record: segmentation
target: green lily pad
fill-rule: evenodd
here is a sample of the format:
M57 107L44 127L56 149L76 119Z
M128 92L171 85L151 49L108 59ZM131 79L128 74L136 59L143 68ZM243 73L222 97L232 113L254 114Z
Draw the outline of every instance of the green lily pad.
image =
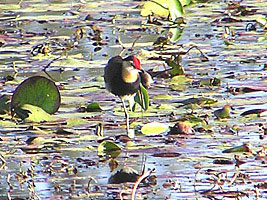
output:
M226 105L222 108L214 111L214 115L219 119L231 118L230 117L230 112L231 108L230 105L226 104L228 105Z
M170 95L168 94L158 94L160 95L156 95L152 98L154 99L165 100L174 98Z
M169 84L174 85L186 85L187 83L192 81L191 79L183 75L177 75L179 76L175 76L170 80Z
M99 104L100 103L94 102L92 103L91 103L87 106L86 111L89 112L98 112L102 111L102 109Z
M23 120L23 116L19 115L20 114L19 110L21 110L22 106L26 104L30 104L31 105L36 106L44 110L46 113L51 114L55 113L58 109L60 105L61 97L60 99L60 94L58 89L54 82L49 79L46 78L41 76L35 76L29 78L25 80L18 86L13 94L11 101L11 111L13 116L16 112Z
M4 95L3 94L0 98L0 114L4 114L9 112L7 111L10 110L10 105L9 101L10 103L10 98L8 96Z
M167 65L172 68L170 72L173 78L174 75L175 76L184 75L185 73L183 68L180 62L180 61L179 57L178 57L174 59L170 59L166 60Z
M223 153L232 153L245 152L249 152L253 151L251 149L251 145L249 143L245 143L245 144L238 146L237 146L227 149L224 150Z
M0 127L15 127L16 125L17 124L13 121L7 120L0 120Z
M256 19L257 22L264 28L266 28L267 26L267 18L263 15L258 15Z
M221 82L221 80L215 77L214 78L210 78L201 80L199 84L199 86L220 86Z
M101 142L98 147L98 155L101 156L109 155L113 157L113 158L117 157L120 153L121 151L121 147L113 142L111 141L106 140L102 142Z
M213 104L217 102L217 100L215 99L205 97L193 98L195 97L187 99L186 99L182 101L179 101L179 103L181 103L185 105L193 104L204 105L208 105Z

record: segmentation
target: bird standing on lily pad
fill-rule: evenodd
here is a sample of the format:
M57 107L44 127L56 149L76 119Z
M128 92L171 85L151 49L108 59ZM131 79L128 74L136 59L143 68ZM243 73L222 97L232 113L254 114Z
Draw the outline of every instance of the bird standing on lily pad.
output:
M227 104L222 108L214 111L214 115L220 120L221 119L229 118L231 117L230 114L231 106L228 104Z
M108 91L117 96L121 99L123 106L126 119L127 133L129 136L129 117L124 100L134 95L139 91L140 91L141 87L145 88L149 88L151 83L152 83L152 79L150 75L145 71L141 67L140 60L136 56L132 55L125 58L118 56L112 57L108 62L104 70L104 76L105 86Z

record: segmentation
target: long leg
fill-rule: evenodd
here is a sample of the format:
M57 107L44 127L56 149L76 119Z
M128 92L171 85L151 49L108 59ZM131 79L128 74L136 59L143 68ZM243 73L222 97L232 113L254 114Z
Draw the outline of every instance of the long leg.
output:
M120 98L122 102L125 115L126 121L126 126L127 134L129 134L129 115L126 107L125 102L123 98Z

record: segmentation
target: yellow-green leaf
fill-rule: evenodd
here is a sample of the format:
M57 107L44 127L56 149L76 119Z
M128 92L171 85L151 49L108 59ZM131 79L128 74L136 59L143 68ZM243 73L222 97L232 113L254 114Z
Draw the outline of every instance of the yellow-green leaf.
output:
M149 96L147 91L142 85L141 83L140 85L140 89L136 94L134 98L134 101L141 106L142 109L146 111L149 107ZM132 110L135 111L135 105L134 105Z
M51 121L55 120L55 117L52 116L46 112L41 108L40 107L28 104L24 104L21 108L21 109L29 111L28 114L27 112L28 117L26 117L26 121L37 122L47 121Z
M169 0L168 3L168 4L170 15L172 19L172 21L174 21L178 18L183 16L183 7L179 0Z
M157 122L150 122L152 123L145 124L141 129L142 134L147 135L157 135L162 133L168 130L169 127L166 124Z
M163 17L167 17L169 15L168 4L168 0L156 0L152 1L149 1L145 2L141 11L141 16L145 16L154 15L152 14L158 15Z

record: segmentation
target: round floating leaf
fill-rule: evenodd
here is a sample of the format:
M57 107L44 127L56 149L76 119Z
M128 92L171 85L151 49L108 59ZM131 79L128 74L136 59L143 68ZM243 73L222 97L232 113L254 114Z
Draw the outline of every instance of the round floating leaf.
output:
M226 104L228 105L226 105L221 109L216 110L214 111L214 115L219 119L230 118L230 112L231 108L230 105Z
M67 126L69 127L73 127L83 125L88 123L88 121L82 118L70 118L68 119L67 120Z
M252 152L251 144L249 143L245 143L245 144L238 146L237 146L227 149L224 150L223 153L230 153L245 152Z
M20 110L20 109L24 104L28 104L36 106L41 108L46 112L50 114L51 114L55 113L58 109L60 105L61 97L60 99L60 94L58 89L54 82L49 79L46 78L41 76L35 76L29 78L25 80L18 86L13 94L11 102L11 108L12 114L16 113L20 116L18 112L15 110Z
M140 175L134 170L130 168L126 169L126 170L124 169L118 170L115 174L110 177L108 181L109 184L117 184L129 182L136 182L136 181Z
M239 115L244 116L253 114L260 115L262 113L267 112L267 109L251 109L253 110L249 110L242 113Z
M157 122L150 122L152 123L145 124L141 129L142 134L147 135L157 135L162 133L168 130L169 127L166 124Z
M26 113L27 116L22 118L24 119L25 117L27 121L36 122L48 121L52 121L56 119L55 118L43 110L42 108L28 104L25 104L19 109L21 113L22 112ZM20 114L19 112L19 116L21 116Z
M142 9L141 10L141 16L145 16L154 15L152 14L161 16L166 17L169 15L168 5L168 1L164 0L156 0L154 1L149 1L145 2Z
M266 28L267 26L267 18L263 15L258 15L256 19L257 22L264 28Z
M10 109L10 105L9 101L10 103L10 98L8 96L4 95L3 94L0 98L0 114L4 114L9 112L7 111Z
M106 140L106 141L101 142L98 147L98 155L101 156L109 155L114 158L118 156L119 155L121 151L121 147L113 142L111 141Z
M234 164L234 161L230 160L232 159L228 159L222 158L224 159L217 159L212 162L215 164L226 165L230 164Z
M206 105L213 104L217 102L217 100L215 99L213 99L205 97L200 97L196 98L191 98L183 100L184 101L179 101L179 103L181 103L185 105L191 104Z
M156 153L151 156L155 157L159 157L163 158L166 157L164 158L178 157L182 154L174 152L173 152L168 152L164 153Z
M102 109L99 104L100 103L94 102L92 103L91 103L87 106L86 111L89 112L101 112L102 110Z

